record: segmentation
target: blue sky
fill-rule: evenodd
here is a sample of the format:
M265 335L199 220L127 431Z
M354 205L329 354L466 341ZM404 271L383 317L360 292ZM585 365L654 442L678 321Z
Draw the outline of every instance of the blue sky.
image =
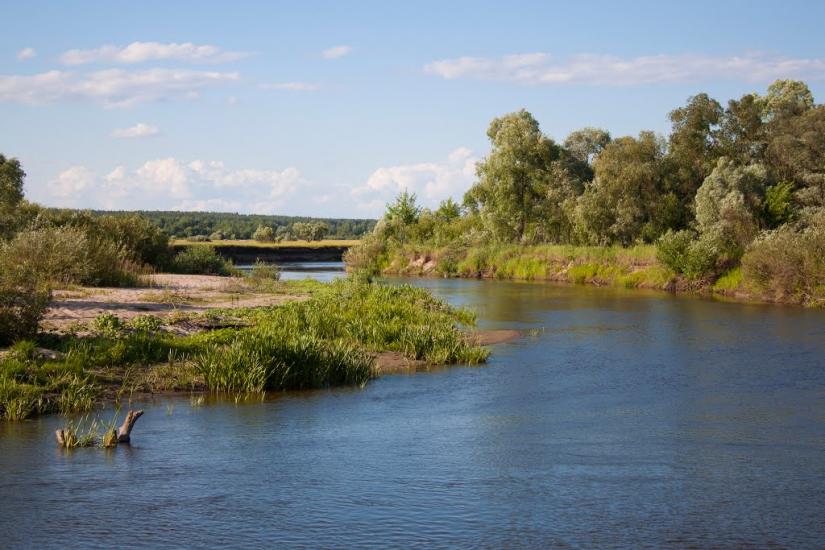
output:
M806 79L818 101L825 97L825 2L714 2L389 2L77 2L6 2L0 45L0 152L21 159L28 174L26 189L30 199L47 205L98 208L211 210L349 217L379 216L385 203L401 189L412 189L428 207L449 196L459 198L472 182L474 163L488 152L485 130L491 118L524 107L536 116L545 132L560 141L571 131L584 126L606 127L615 137L649 129L666 133L668 112L699 91L723 101L750 91L763 91L775 77Z

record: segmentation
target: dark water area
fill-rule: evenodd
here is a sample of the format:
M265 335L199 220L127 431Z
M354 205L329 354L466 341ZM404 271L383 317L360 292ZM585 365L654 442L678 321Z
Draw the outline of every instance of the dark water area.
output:
M345 268L343 262L337 261L307 261L303 262L285 262L275 263L280 270L280 280L302 280L308 278L317 280L323 282L329 282L337 278L345 275ZM235 266L245 272L250 272L255 264L239 264Z
M415 280L452 303L476 309L481 327L526 329L523 339L496 346L487 366L446 368L407 376L387 376L364 387L273 395L259 403L214 402L192 408L188 398L172 398L144 404L147 412L136 426L131 448L57 450L52 431L65 420L56 416L0 425L0 547L51 546L411 547L824 547L825 538L825 311L728 303L636 291L542 284L456 280Z

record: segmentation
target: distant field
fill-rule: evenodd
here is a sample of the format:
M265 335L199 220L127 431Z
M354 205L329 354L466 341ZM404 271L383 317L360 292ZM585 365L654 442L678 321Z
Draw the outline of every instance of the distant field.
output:
M321 248L335 246L355 246L361 241L357 240L324 240L311 242L298 240L277 242L261 242L253 240L226 240L203 242L194 242L183 239L173 239L172 244L176 246L197 245L210 245L216 247L231 247L236 246L247 247L270 248L286 248L290 247L305 248Z

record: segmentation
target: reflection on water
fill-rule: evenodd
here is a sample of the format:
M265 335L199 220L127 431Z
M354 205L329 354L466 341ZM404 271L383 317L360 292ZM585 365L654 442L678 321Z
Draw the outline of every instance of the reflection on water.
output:
M300 280L308 278L324 282L328 282L345 274L345 270L343 262L282 262L277 264L280 270L281 276L281 280ZM248 272L255 266L251 264L241 264L236 266L243 271Z
M723 303L635 291L486 281L416 280L453 303L477 309L481 326L537 329L519 341L497 346L488 366L382 378L364 388L272 395L265 402L208 404L192 410L186 398L150 402L134 433L134 445L109 452L93 449L64 453L56 449L52 432L63 420L54 416L0 427L0 546L113 545L115 540L141 546L410 546L700 546L780 546L821 547L825 542L825 485L825 311Z

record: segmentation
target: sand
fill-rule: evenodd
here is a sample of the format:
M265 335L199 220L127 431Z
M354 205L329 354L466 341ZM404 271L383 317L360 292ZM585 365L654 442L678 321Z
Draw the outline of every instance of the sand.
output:
M138 288L96 288L82 287L70 290L59 290L54 292L53 300L42 324L44 328L58 330L76 322L85 323L105 313L111 313L123 319L127 319L144 314L163 316L177 312L199 312L216 308L269 306L295 300L305 299L305 297L257 292L238 278L200 275L157 274L149 277L147 282L150 286Z

